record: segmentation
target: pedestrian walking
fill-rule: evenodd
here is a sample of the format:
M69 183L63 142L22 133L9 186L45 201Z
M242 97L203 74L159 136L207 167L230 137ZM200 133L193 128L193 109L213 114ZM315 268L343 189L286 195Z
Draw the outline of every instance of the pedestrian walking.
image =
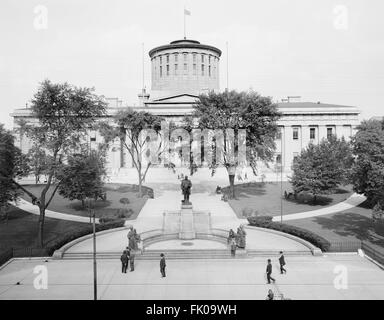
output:
M130 250L129 263L130 261L130 272L133 272L134 270L135 254L134 250Z
M128 264L129 258L127 254L127 252L125 249L122 254L120 259L122 264L122 273L126 273L127 271Z
M274 300L274 294L272 290L270 289L269 288L268 293L266 299L267 300Z
M282 251L280 251L280 255L279 259L280 269L281 274L282 274L287 272L285 268L284 267L286 264L284 256Z
M268 258L267 263L266 271L268 284L272 283L270 281L272 280L275 284L275 279L271 276L272 272L272 268L271 259L269 259Z
M166 275L165 271L166 265L165 257L163 253L161 253L160 256L161 257L160 262L160 270L162 277L166 277Z

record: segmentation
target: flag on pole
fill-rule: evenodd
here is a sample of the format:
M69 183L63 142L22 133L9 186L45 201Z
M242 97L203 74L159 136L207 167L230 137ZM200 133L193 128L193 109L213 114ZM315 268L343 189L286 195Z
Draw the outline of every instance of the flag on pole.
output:
M191 12L189 10L185 9L184 10L184 15L186 15L190 16L191 14Z

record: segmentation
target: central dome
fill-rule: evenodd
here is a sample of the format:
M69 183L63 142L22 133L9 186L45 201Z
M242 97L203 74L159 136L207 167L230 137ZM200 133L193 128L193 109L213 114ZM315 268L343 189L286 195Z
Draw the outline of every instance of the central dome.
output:
M202 44L198 41L188 39L174 40L169 44L156 47L149 51L149 55L151 59L152 71L152 79L151 98L170 96L185 94L195 95L212 90L219 91L219 62L222 51L213 46Z

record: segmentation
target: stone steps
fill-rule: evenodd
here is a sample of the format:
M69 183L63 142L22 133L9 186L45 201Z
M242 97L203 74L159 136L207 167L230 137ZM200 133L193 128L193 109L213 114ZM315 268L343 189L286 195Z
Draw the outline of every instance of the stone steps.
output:
M191 249L186 250L178 249L171 250L167 249L165 250L148 250L143 252L143 254L136 254L136 260L160 260L160 253L164 253L167 259L222 259L233 258L230 253L230 249L211 249L207 250ZM278 250L254 250L236 250L236 258L265 257L272 257L280 255ZM91 252L80 252L76 253L65 253L62 259L92 259L93 255ZM121 252L97 252L97 259L119 259L121 255ZM287 251L283 253L287 256L304 256L313 255L308 251Z

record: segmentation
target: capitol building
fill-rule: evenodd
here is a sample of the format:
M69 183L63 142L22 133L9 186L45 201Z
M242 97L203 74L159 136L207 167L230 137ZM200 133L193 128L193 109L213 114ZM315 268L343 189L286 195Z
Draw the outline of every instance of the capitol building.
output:
M118 98L107 98L109 104L107 118L113 122L113 117L119 110L130 107L138 111L146 111L160 116L169 121L180 124L184 116L192 113L194 104L199 95L211 91L220 92L219 82L221 50L213 46L204 44L194 40L184 39L156 47L149 51L149 56L151 63L151 89L148 93L144 88L139 95L139 106L132 106L125 104ZM280 130L276 143L276 152L273 163L268 166L261 165L260 175L271 173L278 167L284 173L285 177L291 173L291 166L294 159L310 142L318 143L322 139L335 135L349 139L354 134L359 121L359 111L357 107L316 102L289 102L278 103L278 108L282 115L278 122ZM119 176L133 167L130 157L124 149L119 141L116 141L109 151L108 158L108 169L110 176ZM16 109L11 115L14 119L14 128L17 129L18 120L23 119L29 122L35 121L30 109L26 108ZM18 145L25 154L32 145L25 137L17 135L16 140ZM90 132L88 137L90 145L100 143L102 138L98 132Z

